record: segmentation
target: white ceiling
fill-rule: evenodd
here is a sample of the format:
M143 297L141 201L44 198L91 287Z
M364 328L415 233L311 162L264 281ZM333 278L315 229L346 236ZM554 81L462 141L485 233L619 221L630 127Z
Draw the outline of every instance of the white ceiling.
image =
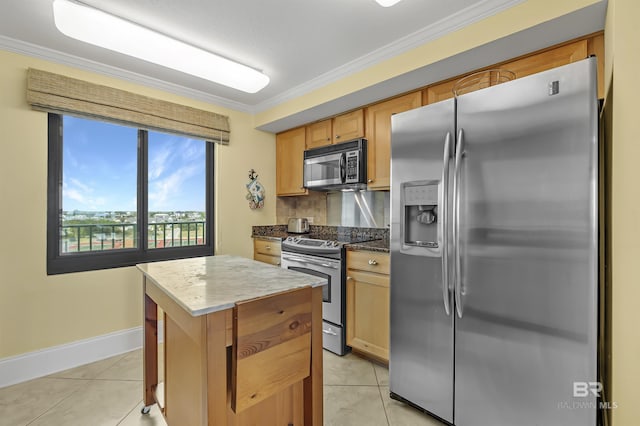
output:
M267 107L284 99L293 91L297 94L313 88L314 83L322 84L397 53L404 48L408 37L435 37L523 0L405 0L392 7L383 8L372 0L81 0L86 4L263 71L272 79L266 88L255 94L248 94L68 38L55 29L52 13L52 0L10 0L4 3L0 21L0 36L48 49L66 56L75 57L150 77L205 93L252 109Z
M380 7L374 0L81 0L87 4L257 69L268 75L272 79L267 87L255 94L249 94L68 38L55 29L52 13L52 0L4 0L0 17L0 48L30 55L134 81L242 111L256 113L306 93L455 30L520 3L525 0L404 0L389 8ZM602 6L593 14L598 22L583 30L563 30L561 35L549 35L548 27L537 36L541 43L566 40L571 35L601 29L604 22L604 10ZM395 81L383 91L372 89L367 96L351 99L351 103L388 96L414 82L408 77L401 82ZM321 109L314 114L301 116L297 121L328 116L329 109ZM288 122L264 129L274 131L296 123ZM503 46L505 54L515 56L513 47ZM347 109L348 104L338 103L332 106ZM519 50L530 47L522 40ZM444 77L456 74L448 70Z

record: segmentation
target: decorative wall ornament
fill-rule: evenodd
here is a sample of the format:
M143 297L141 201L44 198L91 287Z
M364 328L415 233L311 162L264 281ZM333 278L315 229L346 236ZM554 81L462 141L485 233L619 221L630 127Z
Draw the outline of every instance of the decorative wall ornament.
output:
M250 169L248 176L250 181L246 186L248 192L245 199L249 200L249 205L251 209L259 209L264 207L264 188L258 180L258 176L254 169Z

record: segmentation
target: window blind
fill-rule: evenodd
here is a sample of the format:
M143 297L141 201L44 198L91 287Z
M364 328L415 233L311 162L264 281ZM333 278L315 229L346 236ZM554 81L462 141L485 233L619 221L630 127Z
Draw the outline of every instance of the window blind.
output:
M230 137L229 121L227 116L149 97L45 71L29 68L27 74L27 101L34 109L53 113L75 115L112 121L122 124L154 130L171 132L228 145Z

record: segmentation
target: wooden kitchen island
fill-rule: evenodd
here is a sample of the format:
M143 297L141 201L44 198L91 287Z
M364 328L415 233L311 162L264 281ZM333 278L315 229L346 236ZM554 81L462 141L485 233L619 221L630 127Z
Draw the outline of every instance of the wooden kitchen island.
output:
M143 272L144 310L144 414L157 402L169 426L292 425L322 425L322 286L326 284L326 279L286 270L249 259L229 256L212 256L142 264L137 266ZM163 367L164 383L158 383L158 307L162 308L164 323Z

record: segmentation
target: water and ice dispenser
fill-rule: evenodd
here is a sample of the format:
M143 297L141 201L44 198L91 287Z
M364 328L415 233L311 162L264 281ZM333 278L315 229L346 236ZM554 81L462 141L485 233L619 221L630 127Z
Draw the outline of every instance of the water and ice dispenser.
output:
M442 227L440 223L438 203L439 185L440 181L426 181L408 182L401 184L401 193L403 210L402 225L403 245L403 251L409 252L422 251L425 249L435 255L439 254L441 235L440 230ZM413 247L424 249L422 250L417 250Z

